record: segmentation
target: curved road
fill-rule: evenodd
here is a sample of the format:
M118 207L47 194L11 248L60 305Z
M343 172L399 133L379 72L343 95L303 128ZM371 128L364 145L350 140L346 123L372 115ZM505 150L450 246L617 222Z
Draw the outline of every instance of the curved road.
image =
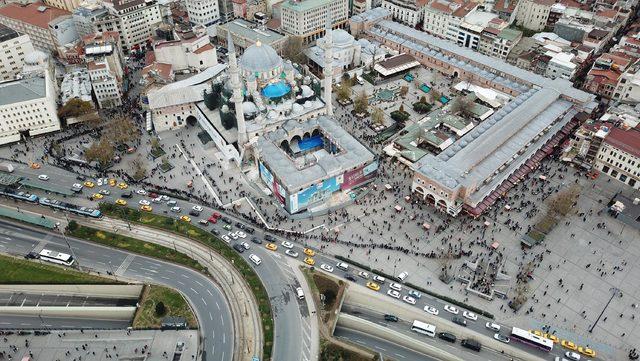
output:
M109 248L89 242L66 237L82 268L104 273L108 271L114 272L116 276L164 285L179 290L188 300L195 312L199 321L203 339L203 345L207 360L231 360L233 356L233 326L230 310L220 289L212 280L193 270L174 264ZM65 239L59 234L32 229L24 226L0 220L0 252L22 255L34 250L39 251L43 248L69 253Z

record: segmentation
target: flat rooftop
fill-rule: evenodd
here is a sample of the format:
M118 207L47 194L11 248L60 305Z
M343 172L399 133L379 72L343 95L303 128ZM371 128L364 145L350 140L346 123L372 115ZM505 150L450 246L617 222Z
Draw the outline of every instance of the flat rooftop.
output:
M19 36L18 32L2 24L0 24L0 43L13 39Z
M239 18L217 26L226 30L237 36L250 40L254 43L259 40L265 44L271 44L285 37L281 34L255 23Z
M44 77L38 76L0 83L0 106L4 106L16 103L34 100L46 97L46 82Z

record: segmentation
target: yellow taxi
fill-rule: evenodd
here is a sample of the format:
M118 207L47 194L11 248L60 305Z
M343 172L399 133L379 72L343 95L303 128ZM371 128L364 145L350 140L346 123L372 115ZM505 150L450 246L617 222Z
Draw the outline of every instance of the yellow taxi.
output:
M309 257L305 257L304 262L308 265L313 266L315 264L315 260L313 258Z
M118 205L125 206L127 205L127 201L126 201L122 199L118 199L114 202Z
M96 193L92 195L93 200L94 199L98 199L99 200L104 198L104 196L103 195L99 193Z
M541 331L537 330L529 330L529 332L540 337L543 337L543 333Z
M91 188L95 187L95 184L91 181L85 181L84 184L85 187Z
M117 183L116 179L110 178L108 181L109 186L113 187L117 185Z
M41 168L40 164L36 163L31 163L30 166L32 169L39 169Z
M122 182L118 184L118 189L119 187L122 191L123 190L128 188L128 185L126 183Z
M570 341L566 340L562 340L561 343L562 346L570 350L571 350L575 351L577 348L576 344Z
M380 289L380 285L374 282L373 282L370 281L366 283L366 286L370 289L375 291L379 291Z
M267 243L265 247L270 250L272 251L276 251L277 249L277 245L273 243Z
M552 334L544 334L544 337L550 340L555 344L559 342L559 338L556 336Z
M587 347L579 346L578 348L578 352L586 356L594 358L596 357L596 352L593 350Z
M188 216L184 215L180 217L180 220L186 222L191 222L191 218Z
M148 205L144 205L140 207L140 210L148 212L151 212L152 211L152 207Z
M315 256L315 251L309 248L305 248L303 252L308 256L312 257Z

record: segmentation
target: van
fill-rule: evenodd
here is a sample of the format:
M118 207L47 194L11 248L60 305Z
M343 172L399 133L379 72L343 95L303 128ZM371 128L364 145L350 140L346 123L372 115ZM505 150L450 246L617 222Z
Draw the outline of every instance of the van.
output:
M255 254L251 254L249 257L250 260L256 265L260 265L261 263L261 259L257 256Z
M479 352L481 349L481 343L473 339L465 339L461 341L461 344L462 346L475 351Z
M296 288L296 293L299 300L303 300L305 297L303 290L301 287L297 287L299 288Z
M447 332L440 332L439 334L438 332L438 337L443 340L451 343L455 343L457 339L455 335Z
M344 262L340 262L336 264L337 268L342 269L344 271L348 271L349 265Z

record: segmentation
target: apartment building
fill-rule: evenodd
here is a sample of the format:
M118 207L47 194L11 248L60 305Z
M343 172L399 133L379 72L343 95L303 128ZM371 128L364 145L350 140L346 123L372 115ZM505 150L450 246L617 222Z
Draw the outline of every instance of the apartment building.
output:
M25 56L33 52L34 48L28 35L22 35L10 28L0 24L0 81L13 80L16 75L20 73L24 65Z
M218 0L185 0L185 4L189 18L190 25L199 25L208 27L220 21L220 12Z
M424 15L423 30L441 38L447 38L449 26L454 13L463 4L461 1L435 0L426 5L424 9Z
M522 38L522 32L520 31L508 28L499 28L488 26L481 33L479 45L477 50L483 54L501 59L506 60L512 50Z
M87 67L91 81L93 92L98 103L99 108L102 109L117 107L122 105L120 83L112 70L110 69L109 64L105 59L88 62Z
M71 12L80 6L81 0L43 0L45 4L49 6L54 7L65 10Z
M419 24L423 23L425 10L425 7L428 2L427 0L384 0L382 3L382 7L390 11L392 15L392 19L403 24L414 27Z
M555 2L554 0L520 0L517 6L516 19L517 24L531 30L538 31L545 29L551 9Z
M600 148L595 159L595 167L603 173L636 189L640 188L640 131L634 127L630 128L610 127L605 134Z
M281 5L281 30L289 34L302 37L305 43L313 42L324 35L324 30L327 24L327 13L331 16L331 23L333 28L341 28L345 27L348 19L349 11L349 0L285 0Z
M189 38L181 39L157 43L154 47L155 60L160 63L171 64L173 72L178 72L183 70L192 69L203 70L217 64L217 59L216 50L210 41L207 35L197 37L193 35Z
M108 63L110 71L115 75L119 82L121 82L124 76L124 66L125 64L123 51L119 39L119 33L114 31L112 32L101 32L87 35L82 38L82 42L84 58L84 62L98 61L99 62L103 60Z

